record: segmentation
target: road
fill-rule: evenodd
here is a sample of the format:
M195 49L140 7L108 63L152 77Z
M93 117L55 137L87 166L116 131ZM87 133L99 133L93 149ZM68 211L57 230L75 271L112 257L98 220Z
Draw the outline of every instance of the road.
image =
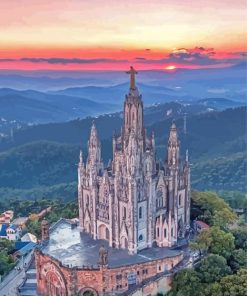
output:
M26 262L27 267L31 260L33 253L34 252L30 252L24 259L23 262L21 259L20 262L16 265L17 269L19 266L21 269L22 270L18 271L15 269L14 269L5 277L3 281L0 285L0 295L3 296L16 296L16 288L21 284L25 277L25 268L22 267L24 266Z

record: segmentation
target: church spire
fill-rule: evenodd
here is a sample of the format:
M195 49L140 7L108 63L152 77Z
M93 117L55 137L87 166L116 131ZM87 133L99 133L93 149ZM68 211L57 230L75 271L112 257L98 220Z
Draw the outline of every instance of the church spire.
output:
M139 73L131 66L129 71L125 72L128 74L130 74L130 88L131 90L135 90L136 89L135 80L135 75Z
M168 155L167 157L168 165L178 165L179 161L179 144L177 132L177 128L175 122L173 122L171 127L170 130L169 138L168 143Z
M98 137L97 131L94 121L92 124L89 141L88 142L88 159L91 164L95 164L101 162L101 146L100 141Z

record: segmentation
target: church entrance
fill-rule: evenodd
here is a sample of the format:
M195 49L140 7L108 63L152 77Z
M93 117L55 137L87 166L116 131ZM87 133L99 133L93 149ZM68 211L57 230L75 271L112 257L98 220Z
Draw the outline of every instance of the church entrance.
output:
M128 239L127 241L126 237L122 237L121 240L121 248L127 249L128 247Z
M98 238L100 239L109 240L110 236L109 229L103 224L99 226L98 231Z
M98 296L98 295L97 291L92 288L83 288L79 293L80 296Z

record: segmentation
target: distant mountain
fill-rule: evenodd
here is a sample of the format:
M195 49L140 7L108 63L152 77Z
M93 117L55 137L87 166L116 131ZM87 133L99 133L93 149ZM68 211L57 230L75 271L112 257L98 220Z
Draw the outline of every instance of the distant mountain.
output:
M117 102L121 107L126 93L129 88L129 83L125 83L116 85L105 87L95 86L79 87L73 88L69 88L55 92L51 93L66 95L77 96L90 99L99 102ZM164 87L142 84L138 84L139 91L143 96L146 105L156 103L162 103L173 100L177 99L181 96L176 94L174 90Z
M246 101L245 103L243 102L234 101L229 99L221 98L206 98L197 101L198 104L201 105L218 110L223 110L229 108L233 108L242 106L246 105Z
M0 117L10 120L14 120L31 123L58 122L70 120L78 117L82 118L87 116L101 114L106 112L110 112L118 110L114 104L96 102L88 99L70 96L51 94L30 90L21 91L3 88L5 89L0 89Z

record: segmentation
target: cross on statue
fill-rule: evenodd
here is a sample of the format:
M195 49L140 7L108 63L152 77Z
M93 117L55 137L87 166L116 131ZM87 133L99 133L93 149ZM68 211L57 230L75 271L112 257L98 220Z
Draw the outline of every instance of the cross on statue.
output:
M130 74L130 89L134 90L136 89L135 82L135 75L139 73L131 66L129 71L125 72L128 74Z

